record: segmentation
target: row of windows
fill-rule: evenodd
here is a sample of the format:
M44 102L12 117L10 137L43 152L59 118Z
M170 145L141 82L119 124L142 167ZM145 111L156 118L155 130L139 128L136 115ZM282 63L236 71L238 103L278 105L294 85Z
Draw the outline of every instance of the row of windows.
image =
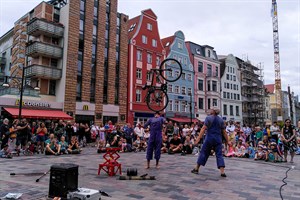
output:
M235 73L235 69L236 68L232 67L227 66L227 72L229 73L233 73L234 74Z
M227 92L223 92L223 98L226 99L236 100L240 100L240 94L231 93Z
M234 115L234 106L232 105L230 105L229 108L229 115L232 116ZM240 111L239 113L240 109L239 106L235 106L235 112L235 116L240 116ZM227 108L228 107L225 103L223 106L223 115L228 115Z
M174 86L170 84L168 86L168 93L173 93L178 94L187 95L191 94L192 90L192 88L186 88L185 86L181 86L181 90L180 91L180 86L176 85Z
M215 66L215 73L213 73L213 72L212 68L213 69L212 65L208 64L207 65L207 76L213 76L218 77L219 75L219 67L217 66ZM203 73L203 62L199 61L198 62L198 72Z
M239 90L239 86L237 84L233 84L226 82L224 82L224 88L230 89L233 90L237 90L238 91Z
M233 75L226 74L226 78L227 80L236 81L236 77L237 76Z
M148 44L148 37L144 35L142 35L142 43L144 44ZM156 39L152 39L152 47L157 47L157 40Z
M213 81L209 80L207 82L207 91L209 91L218 92L217 81ZM204 91L204 83L203 85L204 81L202 79L198 79L198 82L197 87L198 85L198 90L203 91Z

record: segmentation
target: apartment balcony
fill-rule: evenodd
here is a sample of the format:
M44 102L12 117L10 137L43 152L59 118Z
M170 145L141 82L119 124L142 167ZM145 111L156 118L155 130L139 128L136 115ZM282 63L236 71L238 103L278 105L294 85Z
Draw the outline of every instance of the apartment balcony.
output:
M251 99L248 97L242 96L242 101L245 102L251 102Z
M41 35L45 35L51 37L59 38L63 37L64 33L64 29L63 25L53 22L45 20L46 19L33 18L27 25L27 34L30 35L37 37L37 36Z
M31 77L35 77L47 79L57 80L61 79L62 75L62 70L54 67L39 65L32 65L25 68L25 76L30 78Z
M19 88L12 88L8 87L10 88L4 88L0 90L0 96L5 95L20 95L20 91ZM26 96L39 97L39 91L35 90L31 88L25 88L23 92L23 96Z
M4 66L6 63L6 58L4 57L0 57L0 66Z
M26 55L32 57L44 56L46 57L57 58L57 59L61 58L63 53L63 49L60 47L55 45L34 41L36 42L29 43L26 48Z

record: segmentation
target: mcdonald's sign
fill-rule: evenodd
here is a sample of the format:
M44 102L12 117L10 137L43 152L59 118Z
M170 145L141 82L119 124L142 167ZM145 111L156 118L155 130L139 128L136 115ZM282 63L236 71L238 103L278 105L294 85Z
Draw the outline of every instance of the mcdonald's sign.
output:
M89 106L87 105L83 105L83 110L85 111L89 110Z

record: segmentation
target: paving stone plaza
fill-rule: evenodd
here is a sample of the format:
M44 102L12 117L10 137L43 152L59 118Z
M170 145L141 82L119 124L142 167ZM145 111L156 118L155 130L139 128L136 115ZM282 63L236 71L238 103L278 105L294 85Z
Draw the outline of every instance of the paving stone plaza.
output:
M145 169L145 152L131 153L122 153L119 160L122 165L122 171L126 176L126 169L133 167L138 169L138 176L146 173L150 176L155 176L157 180L117 180L118 176L114 177L110 177L104 172L97 176L98 164L103 163L102 154L97 154L95 148L85 148L82 154L76 155L49 156L41 155L15 157L12 159L0 159L0 198L4 197L7 193L23 193L21 199L47 199L49 184L49 173L38 182L34 181L41 176L10 176L10 173L21 173L44 172L48 171L53 164L62 163L73 163L79 165L79 187L83 187L93 189L99 189L109 194L112 198L104 197L101 199L121 199L125 200L138 199L147 200L157 199L161 200L216 199L225 200L229 199L240 200L254 200L258 199L267 200L281 200L279 191L282 181L289 167L294 166L294 168L288 172L287 185L283 187L282 193L283 199L296 200L300 200L300 156L296 156L293 164L289 163L273 163L243 158L225 158L227 178L221 177L216 166L215 157L210 157L205 167L201 169L199 175L190 173L198 157L193 155L182 156L179 154L172 155L162 154L160 169L155 169L153 160L151 169Z

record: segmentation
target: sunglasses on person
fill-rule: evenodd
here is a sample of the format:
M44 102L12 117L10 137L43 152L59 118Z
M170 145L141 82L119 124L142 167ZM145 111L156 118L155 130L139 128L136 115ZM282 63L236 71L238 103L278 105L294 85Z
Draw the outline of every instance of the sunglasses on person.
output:
M286 123L290 124L292 122L287 121Z

